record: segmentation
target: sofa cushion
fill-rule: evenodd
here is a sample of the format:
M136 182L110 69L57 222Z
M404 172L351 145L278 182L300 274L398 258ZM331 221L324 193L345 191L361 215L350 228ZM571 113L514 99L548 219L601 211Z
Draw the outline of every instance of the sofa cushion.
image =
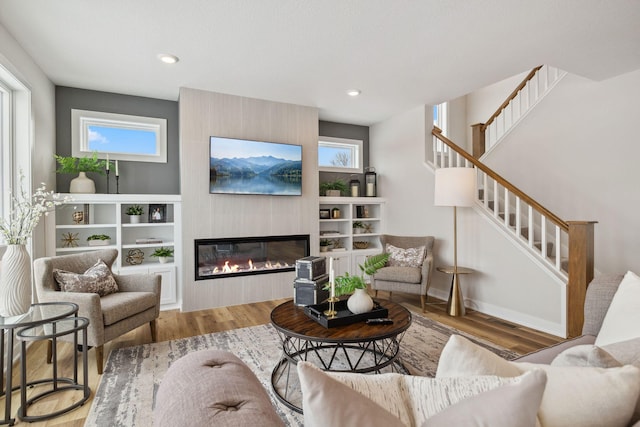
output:
M425 246L422 246L414 248L408 248L406 249L397 247L388 243L385 245L385 252L390 255L387 265L394 267L421 267L424 259L426 250Z
M500 378L493 376L462 378L439 379L390 373L377 375L325 372L307 362L299 362L298 369L303 395L303 405L306 427L338 425L397 426L429 426L454 425L475 426L490 425L495 427L508 426L535 426L537 412L542 396L546 379L543 371L528 373L519 378Z
M151 292L119 292L102 297L100 301L103 317L104 325L108 326L155 306L157 301L156 295Z
M118 287L109 267L102 260L98 260L94 265L81 274L63 270L55 269L53 271L54 278L63 292L98 293L101 297L118 291Z
M378 280L417 284L421 283L422 277L421 268L415 267L384 267L375 272L375 280Z
M634 273L630 271L625 274L610 304L595 342L596 345L601 347L605 345L628 340L640 337L640 278Z
M633 366L606 369L587 367L559 367L521 362L510 362L460 336L453 335L443 349L437 369L436 378L477 375L487 375L514 376L533 369L543 369L547 375L547 383L538 415L542 427L568 427L572 426L593 427L603 426L614 427L618 426L623 427L629 425L640 394L640 369Z

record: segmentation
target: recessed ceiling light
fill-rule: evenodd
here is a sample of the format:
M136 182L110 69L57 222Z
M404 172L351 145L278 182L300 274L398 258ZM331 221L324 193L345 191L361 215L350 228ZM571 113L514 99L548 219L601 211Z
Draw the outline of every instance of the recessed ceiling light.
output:
M348 90L347 93L349 96L354 97L358 96L361 92L360 90L354 89L350 89L352 90Z
M179 58L177 56L169 54L159 54L158 57L161 61L167 64L173 64L178 62L179 60Z

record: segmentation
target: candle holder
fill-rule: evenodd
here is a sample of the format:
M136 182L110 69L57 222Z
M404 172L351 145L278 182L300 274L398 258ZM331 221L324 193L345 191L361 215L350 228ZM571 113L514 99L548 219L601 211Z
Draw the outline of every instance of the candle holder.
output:
M119 194L119 177L120 176L116 175L116 194Z
M335 318L337 314L337 312L335 309L335 303L340 300L339 299L339 298L334 296L327 299L328 303L329 301L329 306L328 310L326 310L322 313L328 318Z
M110 170L108 169L106 169L106 193L109 194L109 178Z

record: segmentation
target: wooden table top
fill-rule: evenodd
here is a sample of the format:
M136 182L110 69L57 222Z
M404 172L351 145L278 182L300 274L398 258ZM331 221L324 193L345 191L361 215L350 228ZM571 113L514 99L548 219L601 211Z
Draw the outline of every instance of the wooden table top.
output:
M362 321L348 325L326 328L306 315L303 307L296 306L292 300L286 302L274 308L271 313L271 321L274 327L285 335L314 341L333 342L362 342L376 340L396 336L406 330L411 325L411 314L409 310L398 304L387 300L375 299L379 304L388 310L388 317L393 319L394 323L387 325L370 325Z

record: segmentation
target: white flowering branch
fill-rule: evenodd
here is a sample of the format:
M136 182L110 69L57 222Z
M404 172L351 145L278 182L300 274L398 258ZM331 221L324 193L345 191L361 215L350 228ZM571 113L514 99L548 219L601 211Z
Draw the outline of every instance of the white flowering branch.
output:
M41 216L46 215L57 206L72 200L69 196L63 197L58 193L51 191L47 192L45 183L41 183L41 186L37 188L34 194L29 198L26 193L23 186L24 175L20 172L20 189L18 194L11 196L12 204L12 208L8 218L0 218L0 232L6 244L25 244L28 239L37 225Z

